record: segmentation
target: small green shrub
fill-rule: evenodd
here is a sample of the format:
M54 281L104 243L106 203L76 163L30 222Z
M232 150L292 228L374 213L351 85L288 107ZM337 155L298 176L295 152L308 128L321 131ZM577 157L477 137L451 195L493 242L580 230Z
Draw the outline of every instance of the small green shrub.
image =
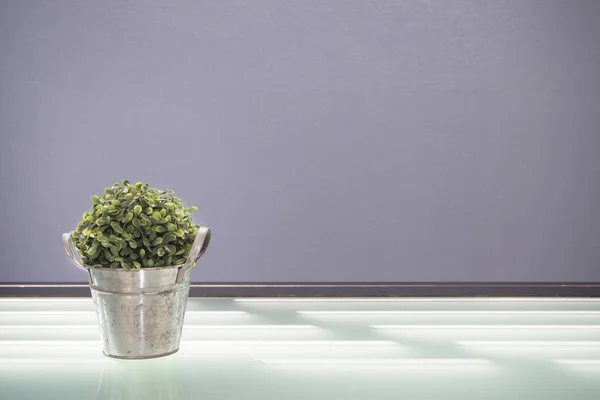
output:
M94 267L122 268L127 270L134 269L179 265L184 263L194 242L198 226L192 223L190 215L197 207L184 208L180 199L174 195L172 190L160 190L152 188L140 181L133 185L125 180L106 189L102 196L92 195L93 206L83 216L72 235L72 240L82 256L81 260L84 264Z

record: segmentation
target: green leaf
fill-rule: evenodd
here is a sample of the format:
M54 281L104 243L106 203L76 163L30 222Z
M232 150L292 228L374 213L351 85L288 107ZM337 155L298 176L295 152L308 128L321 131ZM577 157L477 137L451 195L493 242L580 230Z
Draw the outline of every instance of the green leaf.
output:
M126 223L129 223L133 218L134 214L132 212L128 212L125 216L124 220L122 220Z
M162 247L159 247L157 250L157 254L160 258L161 257L164 255L165 251L166 250Z
M99 203L99 197L96 195L95 195L91 196L91 198L92 202L97 203Z
M175 246L171 245L165 245L164 248L167 253L171 254L176 252L176 250Z
M121 225L114 221L110 223L111 227L118 233L122 234L123 232Z
M133 210L135 214L135 215L139 215L142 211L142 208L138 203L134 208Z
M139 229L141 227L140 222L140 220L136 218L133 218L132 220L132 224L134 227Z
M104 218L98 218L95 223L96 223L97 227L98 226L106 225L108 223L108 219Z
M155 263L152 259L149 259L147 263L148 267L154 267Z
M146 237L142 237L142 241L145 247L151 247L151 244L148 238Z
M94 229L97 231L99 232L103 232L109 227L106 225L102 225L104 226L100 226Z
M141 264L139 262L135 261L132 262L132 263L135 269L139 269L141 268Z
M161 213L156 211L152 213L152 217L153 219L158 221L162 219Z
M131 268L131 264L130 262L122 261L120 263L122 268L126 270L130 270Z
M144 250L143 248L139 250L141 251L139 252L141 257L144 257L146 254L145 248Z
M178 258L177 260L176 258L175 265L180 265L185 263L186 259L184 258Z
M122 208L126 208L130 207L133 203L133 200L126 200L122 202L121 205Z
M160 217L163 218L167 215L167 210L164 208L160 210Z
M156 237L152 242L152 246L156 246L162 244L163 242L163 238L161 237Z
M172 233L169 233L163 236L164 242L164 243L168 243L171 242L176 241L176 235Z
M158 226L154 228L156 232L161 233L168 231L166 230L168 229L161 225Z
M98 242L94 242L94 243L89 249L87 255L92 258L93 258L97 255L98 249Z
M136 249L138 246L136 242L132 240L130 242L129 240L129 245L132 249Z
M120 256L119 255L119 250L118 246L115 245L111 245L110 248L110 252L116 257Z
M108 243L110 242L109 238L108 238L101 233L98 233L97 238L98 242L102 243L100 244Z
M175 224L171 223L167 223L166 227L168 230L173 231L177 230L177 226Z

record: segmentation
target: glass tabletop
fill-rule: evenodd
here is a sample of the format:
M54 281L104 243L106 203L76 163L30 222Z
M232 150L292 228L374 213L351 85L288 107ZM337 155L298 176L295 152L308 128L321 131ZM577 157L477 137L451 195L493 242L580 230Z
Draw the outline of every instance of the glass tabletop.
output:
M0 302L0 399L179 399L466 399L583 400L600 398L600 299L393 298L357 299L327 298L191 298L188 303L180 351L172 356L148 360L115 360L102 355L92 299L62 298L2 298Z

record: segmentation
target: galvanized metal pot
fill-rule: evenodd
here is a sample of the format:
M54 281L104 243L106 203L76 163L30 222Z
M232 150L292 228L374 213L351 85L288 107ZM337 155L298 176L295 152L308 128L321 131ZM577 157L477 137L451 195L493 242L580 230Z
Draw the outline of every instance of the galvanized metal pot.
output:
M184 265L129 270L91 267L80 262L79 254L71 240L71 233L63 233L63 244L68 257L73 264L87 272L92 296L95 305L103 347L103 353L109 357L129 359L140 359L160 357L172 354L178 351L191 279L191 271L195 263L205 251L210 241L210 229L203 227L198 229L194 244Z

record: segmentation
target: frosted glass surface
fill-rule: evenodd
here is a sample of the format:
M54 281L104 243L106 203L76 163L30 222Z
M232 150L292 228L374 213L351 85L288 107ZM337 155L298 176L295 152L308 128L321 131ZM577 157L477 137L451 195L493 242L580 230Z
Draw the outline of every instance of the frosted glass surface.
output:
M90 299L6 299L0 299L0 399L265 399L564 399L583 400L600 398L600 300L590 299L200 299L190 299L179 353L166 358L138 361L113 360L102 356L93 305Z

